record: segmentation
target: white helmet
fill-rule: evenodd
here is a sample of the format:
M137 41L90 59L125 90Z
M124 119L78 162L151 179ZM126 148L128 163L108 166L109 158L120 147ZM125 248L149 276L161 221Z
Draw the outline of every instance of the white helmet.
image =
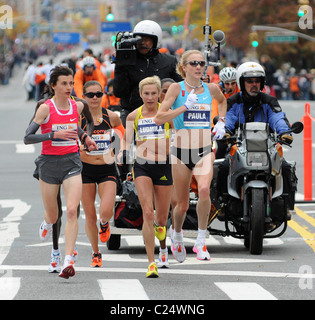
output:
M158 47L162 38L162 30L159 24L151 20L143 20L138 23L134 28L133 33L135 35L140 35L140 36L144 35L152 37L154 42L152 47L156 48Z
M245 62L238 67L236 76L237 84L241 91L245 91L244 82L244 78L261 78L260 86L260 90L263 90L265 83L265 71L263 67L258 63L254 62Z
M95 68L95 59L93 57L89 56L88 56L84 58L83 61L83 68L85 67L89 67L94 66Z
M224 82L235 81L236 79L236 69L232 67L225 67L219 72L219 76L220 80L224 83Z

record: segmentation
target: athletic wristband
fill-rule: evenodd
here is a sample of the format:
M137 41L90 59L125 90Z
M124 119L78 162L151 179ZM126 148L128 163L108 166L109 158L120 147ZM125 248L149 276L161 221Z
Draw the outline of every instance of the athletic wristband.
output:
M87 137L88 137L87 133L84 133L81 138L81 143L84 144Z

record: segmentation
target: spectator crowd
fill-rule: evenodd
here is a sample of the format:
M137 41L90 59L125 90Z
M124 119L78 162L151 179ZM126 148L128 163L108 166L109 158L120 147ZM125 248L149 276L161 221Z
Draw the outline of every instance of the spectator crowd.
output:
M281 100L315 100L315 68L297 70L288 63L283 63L279 69L275 69L269 57L264 55L260 58L260 62L265 69L266 73L266 84L270 94ZM22 62L27 62L23 80L23 84L26 91L28 100L39 100L47 83L50 70L54 65L52 60L44 64L40 61L42 56L38 53L30 51L30 54L20 55L13 51L5 54L0 54L0 85L4 85L8 84L13 74L14 67ZM95 65L103 74L105 83L113 77L114 73L114 64L111 63L109 54L100 54L96 56L89 49L84 51L82 55L78 57L73 54L63 61L75 72L82 68L82 59L87 55L95 57ZM210 82L215 82L215 76L218 74L214 74L214 78ZM238 63L234 65L237 67Z

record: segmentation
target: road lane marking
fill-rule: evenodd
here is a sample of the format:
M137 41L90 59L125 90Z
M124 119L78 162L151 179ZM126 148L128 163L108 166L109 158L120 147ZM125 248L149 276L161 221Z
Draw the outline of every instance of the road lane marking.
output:
M315 234L312 233L308 231L294 220L291 220L287 222L290 228L291 228L300 235L303 239L313 250L315 253Z
M16 146L16 153L21 154L31 154L35 153L35 149L34 145L30 144L31 145L19 144L14 145Z
M309 273L297 273L275 272L268 272L228 270L207 270L185 269L173 269L170 268L166 269L159 269L159 274L193 275L194 276L221 276L244 277L271 278L281 278L304 279L315 279L315 274ZM133 268L103 267L99 268L83 267L75 266L75 269L78 274L81 272L106 273L118 273L131 274L136 273L145 274L147 270L147 267L139 268ZM0 265L0 270L25 271L43 271L47 272L47 265ZM212 264L209 262L209 266ZM183 266L185 264L180 264Z
M297 222L294 220L294 216L293 215L292 220L288 221L288 225L303 238L303 239L313 250L315 253L315 233L313 233L307 230L308 229L306 226L302 226ZM313 226L315 227L315 219L308 215L303 211L299 208L295 207L296 212L298 216L309 223Z
M300 209L296 207L295 210L296 210L296 214L309 223L313 226L315 227L315 218L314 218L310 216L304 211L303 211Z
M146 293L144 288L138 279L107 279L105 280L101 279L97 279L98 283L100 287L102 295L105 301L106 300L146 300L150 300Z
M0 140L0 145L15 144L21 144L24 142L21 140Z
M20 288L21 284L21 279L19 278L13 278L4 276L0 278L0 300L13 300L18 292Z
M0 265L1 265L10 251L13 243L15 239L20 237L19 228L20 222L23 216L30 210L31 206L25 202L18 199L13 199L9 200L0 200L0 207L5 208L12 208L11 212L7 216L0 220L0 245L1 243L0 252Z
M248 282L241 283L237 282L215 282L215 285L219 288L225 293L233 300L278 300L272 294L256 283Z
M134 254L127 254L121 253L113 254L102 251L102 258L103 262L118 262L141 263L147 263L147 257L139 258ZM283 263L287 261L285 260L256 259L250 258L252 259L244 258L212 258L211 264L229 264L252 263L258 264L267 263ZM200 265L200 261L196 259L195 255L191 256L187 256L184 265ZM52 242L47 242L43 243L36 244L30 245L26 245L29 247L33 247L52 246ZM182 263L178 263L169 253L169 262L172 266L179 265L183 265ZM81 245L84 246L90 246L90 244L82 242L76 242L77 246ZM63 239L62 241L59 241L59 244L64 243ZM98 245L101 247L105 247L107 245Z

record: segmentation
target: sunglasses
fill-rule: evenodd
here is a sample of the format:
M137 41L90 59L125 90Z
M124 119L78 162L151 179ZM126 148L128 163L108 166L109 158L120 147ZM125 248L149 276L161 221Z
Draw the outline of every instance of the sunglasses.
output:
M93 98L95 95L97 98L101 98L103 96L103 92L97 91L99 92L88 92L84 94L85 96L89 98Z
M192 60L194 61L189 61L185 63L187 65L188 64L194 67L196 67L197 65L201 65L199 66L204 67L206 63L204 62L206 61L198 61Z

